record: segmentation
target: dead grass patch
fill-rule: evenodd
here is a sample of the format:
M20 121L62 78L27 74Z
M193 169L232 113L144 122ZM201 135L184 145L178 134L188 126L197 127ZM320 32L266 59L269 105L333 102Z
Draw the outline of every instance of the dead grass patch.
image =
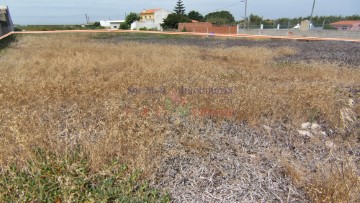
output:
M305 188L312 202L359 202L360 198L360 182L359 177L353 167L348 165L349 164L332 165L330 169L328 168L323 171L325 169L320 169L321 171L314 173L304 173L297 169L292 165L288 163L284 164L285 170L286 175L292 178L293 182L297 185Z
M308 121L321 121L334 128L341 127L341 110L347 98L337 92L340 88L357 86L360 82L360 69L339 68L337 64L327 63L277 63L272 60L277 57L294 54L294 50L288 47L273 49L258 47L214 48L203 48L192 46L162 45L154 45L131 42L126 42L115 44L98 42L86 36L64 35L23 36L3 54L0 69L0 167L7 168L12 161L21 166L31 155L30 151L33 146L49 149L60 156L68 149L81 145L89 154L92 169L95 170L115 157L136 168L140 168L149 173L159 166L163 151L163 142L168 139L173 126L181 123L170 119L177 113L166 110L166 99L171 97L170 92L175 91L180 87L233 87L233 93L229 95L185 95L188 104L192 108L232 109L235 113L231 121L243 121L252 125L281 123L292 126ZM141 94L133 95L128 93L128 87L159 87L166 86L166 94ZM185 147L203 153L212 149L211 144L189 139L181 141ZM300 182L302 175L288 170L290 175ZM194 123L201 122L203 118L190 116ZM336 176L329 175L327 180L336 184ZM355 103L353 108L359 113L359 104ZM342 191L346 189L345 184L339 183ZM319 188L318 182L310 188ZM144 115L144 107L150 110ZM130 113L126 109L133 109ZM179 130L178 135L184 133ZM353 182L355 176L350 177ZM315 196L320 198L315 191ZM342 174L339 178L346 176Z
M332 171L325 173L319 173L312 176L307 184L306 189L313 203L314 202L360 202L360 182L359 177L356 173L353 168L347 165L342 165L340 166L335 166Z

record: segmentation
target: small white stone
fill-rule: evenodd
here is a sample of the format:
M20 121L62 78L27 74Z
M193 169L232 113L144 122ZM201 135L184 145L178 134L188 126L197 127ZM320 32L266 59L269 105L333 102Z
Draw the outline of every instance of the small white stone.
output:
M311 132L304 130L298 130L299 134L303 136L307 136L311 138L313 137L313 134Z
M332 149L336 147L336 145L331 141L326 141L325 143L327 147L332 148Z
M355 103L353 99L349 99L348 103L350 107L353 107Z
M311 130L314 131L319 131L321 128L321 126L316 123L313 123L311 126Z
M264 129L268 131L271 131L272 129L272 128L266 125L263 125Z
M311 123L307 122L306 123L302 123L301 126L302 129L309 129L311 127Z

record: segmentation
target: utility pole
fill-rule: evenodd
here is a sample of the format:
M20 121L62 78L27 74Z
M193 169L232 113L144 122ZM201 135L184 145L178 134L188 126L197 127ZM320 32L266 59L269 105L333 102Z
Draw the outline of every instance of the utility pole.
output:
M90 22L90 18L86 13L85 16L87 24L91 23Z
M247 24L247 0L243 0L240 2L244 2L245 4L245 13L244 16L245 14L244 19L244 27L246 30Z
M312 10L310 18L310 26L311 26L312 22L313 13L316 1L317 0L314 0L313 3ZM311 27L310 27L310 28L311 28Z

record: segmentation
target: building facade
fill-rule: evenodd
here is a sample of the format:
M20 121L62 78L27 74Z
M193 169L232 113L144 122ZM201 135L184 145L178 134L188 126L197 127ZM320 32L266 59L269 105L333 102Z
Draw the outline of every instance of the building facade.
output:
M161 25L164 21L164 20L171 12L165 9L150 9L146 10L143 10L140 14L140 20L138 21L133 22L131 25L131 29L134 30L138 30L142 28L157 30L162 30Z
M13 24L10 13L9 8L6 6L0 6L0 36L4 35L14 30Z
M114 30L118 30L120 28L120 24L126 21L124 20L101 20L100 23L101 26L106 28L109 29Z
M330 25L337 28L339 30L344 30L344 31L348 30L355 31L359 31L360 29L360 21L338 21L340 22L331 23Z

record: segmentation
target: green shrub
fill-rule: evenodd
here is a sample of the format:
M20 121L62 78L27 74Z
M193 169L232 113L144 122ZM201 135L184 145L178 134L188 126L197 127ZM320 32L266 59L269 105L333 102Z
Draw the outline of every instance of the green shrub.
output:
M14 29L14 31L21 31L23 30L19 27L15 26Z
M160 30L155 27L147 29L149 31L158 31Z
M120 24L120 29L124 29L125 30L130 29L130 25L129 25L125 22L124 22Z

